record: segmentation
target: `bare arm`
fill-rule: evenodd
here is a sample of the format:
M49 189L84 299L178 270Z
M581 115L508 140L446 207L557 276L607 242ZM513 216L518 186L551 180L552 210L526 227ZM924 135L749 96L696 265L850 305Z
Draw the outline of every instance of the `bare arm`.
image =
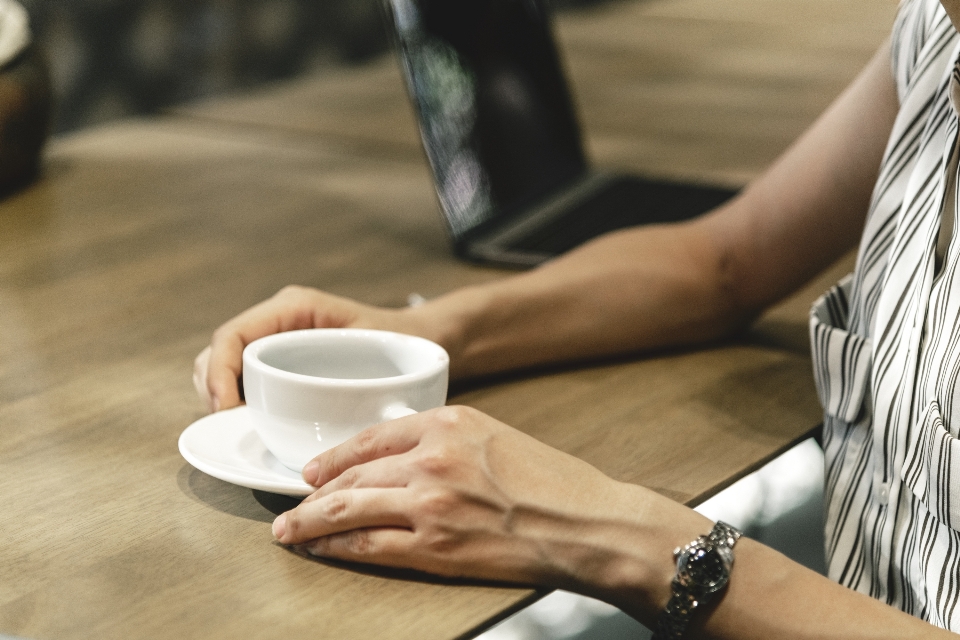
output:
M438 336L451 350L456 374L469 375L542 363L704 341L725 335L752 319L759 311L790 293L857 244L880 163L898 106L890 69L888 44L883 46L856 80L789 150L762 176L733 201L704 217L685 224L636 228L604 236L529 273L481 287L454 292L413 313L455 318L448 334Z
M326 326L350 326L389 329L420 335L438 341L451 353L451 375L465 377L558 361L573 360L709 340L726 335L752 319L759 311L792 291L857 243L885 144L898 106L889 68L889 48L884 46L850 87L767 172L730 203L691 223L630 229L604 236L535 270L486 285L459 289L415 309L393 310L374 308L307 288L291 287L223 325L214 335L210 348L198 357L194 375L198 390L214 410L240 403L237 387L242 348L253 339L282 330Z
M442 575L481 578L566 588L613 603L651 628L668 601L675 568L671 550L708 532L713 524L702 515L642 487L613 481L585 462L551 448L471 408L447 407L372 427L347 443L327 452L304 469L304 479L320 489L274 523L274 533L283 544L298 544L318 556L418 569ZM948 638L952 635L873 599L840 586L752 540L740 538L730 582L720 597L696 613L689 637L746 640L829 638L862 639Z

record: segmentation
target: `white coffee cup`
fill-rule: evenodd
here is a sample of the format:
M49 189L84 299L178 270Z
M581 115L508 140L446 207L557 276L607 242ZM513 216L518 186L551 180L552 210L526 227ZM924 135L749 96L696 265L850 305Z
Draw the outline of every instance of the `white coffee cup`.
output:
M426 339L392 332L360 329L310 329L273 334L250 343L243 351L243 383L246 401L257 432L267 448L287 468L300 472L305 464L320 453L347 440L369 426L446 404L449 357L442 347Z

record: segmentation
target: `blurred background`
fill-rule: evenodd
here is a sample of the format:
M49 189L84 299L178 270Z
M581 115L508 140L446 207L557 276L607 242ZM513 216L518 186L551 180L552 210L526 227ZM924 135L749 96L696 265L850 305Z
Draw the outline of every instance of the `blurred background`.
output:
M386 51L390 47L380 16L379 0L20 0L31 14L33 30L49 58L56 102L55 132L62 132L132 114L153 113L171 104L251 87L270 81L319 71L326 67L361 62ZM597 0L554 0L555 8L587 4Z
M268 81L316 70L327 65L360 61L385 51L387 43L376 0L20 0L31 15L33 33L48 55L56 102L55 132L61 132L127 115L154 112L170 104L249 87Z

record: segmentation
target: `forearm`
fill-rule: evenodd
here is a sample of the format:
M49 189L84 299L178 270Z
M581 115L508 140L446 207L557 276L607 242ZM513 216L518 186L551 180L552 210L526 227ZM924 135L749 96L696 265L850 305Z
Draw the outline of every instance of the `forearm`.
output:
M845 92L773 166L734 200L696 220L681 224L635 228L607 235L525 274L484 285L455 291L408 313L420 332L442 343L452 353L452 376L463 377L566 360L577 360L706 341L730 334L766 307L789 294L852 247L861 232L886 141L898 107L889 67L889 50L886 44Z
M775 551L749 539L741 539L737 546L735 566L726 592L695 626L691 638L752 640L821 638L889 640L951 638L955 636L870 597L850 590L792 561Z
M618 484L613 497L603 504L612 516L586 513L579 521L547 524L542 516L532 518L527 532L547 542L544 556L552 559L544 577L546 581L611 602L653 629L670 596L670 584L676 569L671 551L710 531L712 523L704 517L640 487ZM735 561L729 584L712 602L694 614L687 638L753 640L823 638L863 639L952 637L950 634L869 597L847 589L748 538L741 538L735 548Z
M533 271L482 286L461 289L417 309L439 331L436 337L451 351L453 376L470 376L552 362L583 359L704 341L724 335L743 322L747 315L732 307L714 245L699 225L677 225L628 230L602 237Z

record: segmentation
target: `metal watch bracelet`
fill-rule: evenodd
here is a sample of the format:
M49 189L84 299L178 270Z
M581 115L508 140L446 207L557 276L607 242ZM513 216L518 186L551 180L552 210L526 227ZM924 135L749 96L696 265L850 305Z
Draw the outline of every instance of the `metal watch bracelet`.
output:
M684 547L675 549L674 554L677 564L677 573L671 584L671 596L664 610L659 616L656 629L652 640L680 640L685 632L695 610L709 601L713 595L727 584L733 563L733 547L742 534L739 530L723 522L717 522L709 534L698 538Z

